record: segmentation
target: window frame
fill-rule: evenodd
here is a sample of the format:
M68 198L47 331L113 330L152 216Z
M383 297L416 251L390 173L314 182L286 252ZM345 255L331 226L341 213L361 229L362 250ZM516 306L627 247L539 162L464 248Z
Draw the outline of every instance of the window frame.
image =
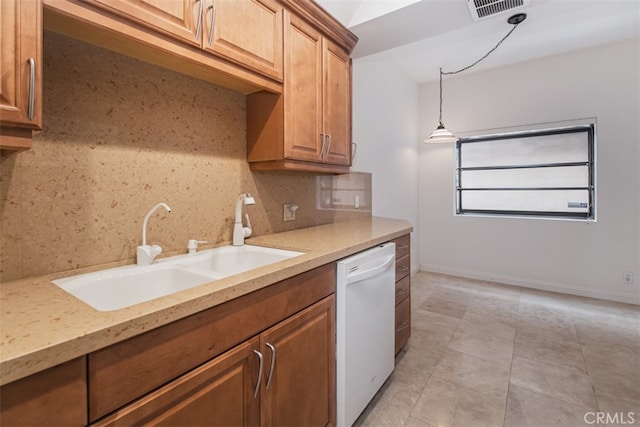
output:
M455 216L493 216L517 218L559 219L585 221L596 221L596 130L595 121L589 123L562 127L466 137L459 138L455 144ZM587 161L571 162L552 162L533 164L486 166L462 167L464 145L469 144L510 139L523 139L532 137L549 136L583 132L587 133ZM586 212L539 211L521 210L485 209L465 209L463 205L464 198L463 193L470 190L479 191L485 190L504 191L529 191L584 190L588 191L588 204ZM573 166L587 166L588 175L586 187L505 187L467 188L461 187L462 177L462 172L477 170L503 170L528 169L555 167L571 167Z

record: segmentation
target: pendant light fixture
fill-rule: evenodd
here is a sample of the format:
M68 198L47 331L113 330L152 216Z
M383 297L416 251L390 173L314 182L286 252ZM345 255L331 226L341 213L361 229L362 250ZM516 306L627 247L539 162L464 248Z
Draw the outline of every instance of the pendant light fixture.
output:
M489 56L494 51L506 40L517 27L522 22L525 20L527 15L523 13L519 13L511 16L507 21L508 23L513 25L513 27L497 44L482 57L473 63L456 71L444 72L440 67L439 86L440 93L439 116L438 126L424 142L429 143L454 142L458 139L453 133L444 126L442 119L443 89L442 80L444 75L452 75L460 73L473 67Z

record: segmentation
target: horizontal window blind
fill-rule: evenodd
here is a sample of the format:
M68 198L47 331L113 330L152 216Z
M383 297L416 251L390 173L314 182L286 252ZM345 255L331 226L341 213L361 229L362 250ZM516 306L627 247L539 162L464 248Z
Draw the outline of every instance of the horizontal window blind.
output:
M456 144L457 163L456 176L456 214L479 214L554 217L585 219L595 219L595 124L562 128L465 138L459 139Z

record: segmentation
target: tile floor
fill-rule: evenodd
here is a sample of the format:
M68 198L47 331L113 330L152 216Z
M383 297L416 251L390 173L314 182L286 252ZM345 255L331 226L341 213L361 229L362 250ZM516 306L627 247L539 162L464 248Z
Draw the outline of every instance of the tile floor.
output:
M356 426L435 426L489 426L522 427L617 425L640 425L640 307L435 274L419 272L412 279L412 335L408 346L397 359L395 371L357 421Z

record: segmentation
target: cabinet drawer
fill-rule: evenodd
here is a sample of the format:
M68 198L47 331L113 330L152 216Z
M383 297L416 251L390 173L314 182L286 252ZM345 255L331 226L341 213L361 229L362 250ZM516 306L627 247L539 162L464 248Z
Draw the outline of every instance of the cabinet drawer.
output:
M409 255L410 251L410 234L405 235L397 238L391 241L396 244L396 260L406 255Z
M409 275L410 271L410 257L411 256L407 255L401 258L396 258L396 273L395 278L396 282Z
M396 306L410 296L410 289L411 279L409 275L407 275L396 283L396 291L395 296L396 294L395 302Z
M220 305L90 354L89 359L89 417L93 421L130 402L218 355L321 299L335 292L335 264L328 264Z
M395 354L399 353L401 349L405 346L410 336L411 328L410 298L407 298L396 307L395 316Z

